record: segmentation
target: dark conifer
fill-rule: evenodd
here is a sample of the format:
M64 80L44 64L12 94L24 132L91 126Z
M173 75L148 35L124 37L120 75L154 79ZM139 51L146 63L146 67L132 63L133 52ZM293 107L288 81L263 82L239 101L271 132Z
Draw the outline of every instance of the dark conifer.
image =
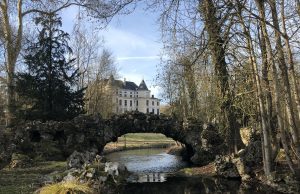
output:
M41 27L39 30L37 41L31 44L27 49L27 53L25 57L25 64L28 72L18 74L16 84L18 93L22 100L28 105L21 108L22 115L27 119L58 120L63 120L72 118L83 112L83 101L84 89L80 90L76 90L76 85L79 75L78 69L74 68L74 58L70 58L72 51L68 44L69 38L69 34L64 32L60 28L62 24L61 18L54 14L46 14L36 18L36 23Z

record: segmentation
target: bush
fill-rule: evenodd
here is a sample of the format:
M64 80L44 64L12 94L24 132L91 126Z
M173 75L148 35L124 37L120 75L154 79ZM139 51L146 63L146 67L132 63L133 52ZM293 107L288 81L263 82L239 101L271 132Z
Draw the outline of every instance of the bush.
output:
M88 183L81 183L78 181L68 181L66 182L61 182L53 184L47 185L41 188L37 191L34 193L39 194L86 194L93 193L93 189L89 187Z

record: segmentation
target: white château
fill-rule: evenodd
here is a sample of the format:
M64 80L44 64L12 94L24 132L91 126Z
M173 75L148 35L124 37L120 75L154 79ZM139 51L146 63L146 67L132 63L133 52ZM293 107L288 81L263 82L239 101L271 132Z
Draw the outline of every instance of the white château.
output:
M127 111L138 111L144 113L151 113L159 115L160 113L160 99L154 97L154 95L151 95L151 91L148 88L144 80L142 80L138 87L134 82L124 80L124 81L114 79L111 75L109 79L105 80L106 84L106 91L111 91L110 93L113 105L112 110L113 113L121 114Z

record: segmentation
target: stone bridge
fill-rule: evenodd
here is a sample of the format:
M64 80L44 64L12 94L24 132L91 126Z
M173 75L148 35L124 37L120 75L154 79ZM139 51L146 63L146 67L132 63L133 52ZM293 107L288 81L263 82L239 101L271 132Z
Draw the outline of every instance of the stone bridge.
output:
M115 115L108 119L103 119L99 116L88 116L84 115L77 117L70 121L63 122L53 121L49 121L44 123L37 121L27 122L19 125L7 130L7 134L1 136L7 144L2 144L2 149L24 154L28 155L33 158L40 157L50 160L56 160L65 159L76 150L80 152L91 151L101 153L104 147L107 143L117 141L118 137L128 133L160 133L182 143L186 146L187 154L194 163L203 165L214 159L216 154L220 154L224 149L223 141L215 128L211 125L204 124L198 121L192 120L185 122L180 121L174 118L161 115L145 114L138 112L130 112L120 115Z

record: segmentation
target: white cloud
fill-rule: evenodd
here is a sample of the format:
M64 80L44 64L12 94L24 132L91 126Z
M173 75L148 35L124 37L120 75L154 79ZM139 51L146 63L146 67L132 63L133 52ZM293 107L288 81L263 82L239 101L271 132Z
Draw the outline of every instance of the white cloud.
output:
M156 60L161 58L158 56L132 56L130 57L119 57L118 56L117 61L121 61L134 60Z
M161 87L157 86L151 86L150 85L149 90L151 90L151 94L155 96L157 98L162 98L160 97L161 95Z
M118 58L124 58L133 56L136 60L139 56L141 60L142 57L158 57L161 50L161 45L158 43L152 40L138 34L133 33L127 30L113 27L109 27L104 31L100 34L104 36L105 42L105 46L114 50L112 50L114 54Z

